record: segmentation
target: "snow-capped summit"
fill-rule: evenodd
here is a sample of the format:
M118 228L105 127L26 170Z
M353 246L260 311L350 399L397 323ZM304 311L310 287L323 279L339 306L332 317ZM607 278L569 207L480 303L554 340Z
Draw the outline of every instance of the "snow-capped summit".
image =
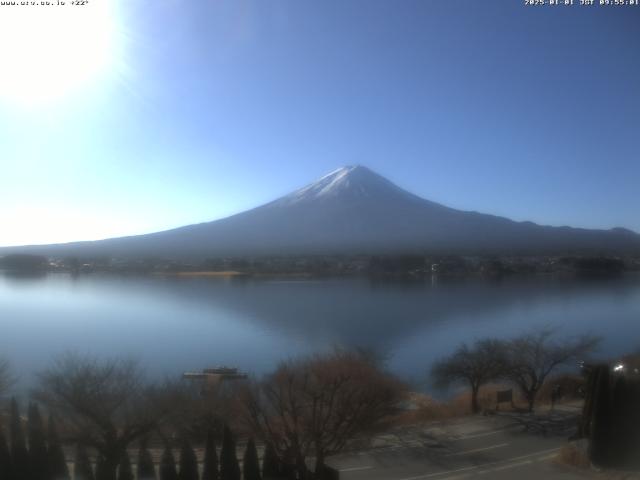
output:
M615 252L640 254L640 235L624 229L598 230L542 226L529 222L515 222L503 217L456 210L409 193L378 174L363 166L346 166L333 171L310 184L268 204L219 220L146 235L72 244L20 248L0 249L0 253L29 252L55 256L90 256L183 258L187 257L201 259L216 256L326 254L358 253L367 254L419 252L453 254L558 254Z
M282 205L327 200L347 200L373 198L378 198L394 196L414 197L410 193L403 190L388 180L364 166L358 165L351 165L339 168L323 176L314 182L278 200L274 203Z

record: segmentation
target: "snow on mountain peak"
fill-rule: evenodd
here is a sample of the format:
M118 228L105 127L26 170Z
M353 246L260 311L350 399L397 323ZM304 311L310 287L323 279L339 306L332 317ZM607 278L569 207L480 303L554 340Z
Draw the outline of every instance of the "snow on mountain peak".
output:
M289 204L337 198L345 199L381 197L400 194L411 195L368 168L360 165L349 165L337 169L329 173L310 184L280 199L277 203L284 204Z

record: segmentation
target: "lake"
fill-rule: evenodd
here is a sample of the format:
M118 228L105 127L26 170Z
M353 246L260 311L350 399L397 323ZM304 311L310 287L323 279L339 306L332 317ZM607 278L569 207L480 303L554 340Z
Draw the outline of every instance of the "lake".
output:
M589 332L604 336L600 356L615 355L640 349L640 276L632 275L620 278L583 281L550 277L505 278L498 282L479 279L437 280L407 283L354 278L318 280L227 278L194 278L113 276L96 274L74 277L64 274L50 274L35 279L0 275L0 356L8 356L24 387L32 382L37 371L47 367L55 355L70 350L102 356L127 355L137 357L150 375L159 376L220 365L235 366L253 374L267 373L285 358L328 349L335 345L371 347L388 355L389 369L422 386L432 361L451 352L459 343L489 336L508 337L542 326L554 326L562 336Z

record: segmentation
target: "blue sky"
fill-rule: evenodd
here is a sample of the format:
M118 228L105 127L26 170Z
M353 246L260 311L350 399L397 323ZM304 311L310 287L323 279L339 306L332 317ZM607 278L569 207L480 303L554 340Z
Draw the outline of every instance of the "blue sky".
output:
M527 7L521 1L235 0L137 0L124 2L92 0L94 10L48 10L45 25L30 32L35 47L26 50L26 37L0 47L5 84L0 81L0 245L58 242L142 233L223 217L261 204L301 186L342 165L362 163L416 194L452 206L547 224L607 228L620 225L640 231L640 161L638 157L640 137L640 7ZM2 9L0 17L15 27L13 35L28 35L35 12Z

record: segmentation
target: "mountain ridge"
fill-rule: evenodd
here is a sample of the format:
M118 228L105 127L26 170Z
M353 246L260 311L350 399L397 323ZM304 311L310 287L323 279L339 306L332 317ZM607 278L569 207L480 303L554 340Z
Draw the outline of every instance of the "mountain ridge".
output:
M640 254L640 235L622 227L606 230L546 226L527 221L517 222L503 217L471 211L462 211L425 199L405 190L364 166L353 165L340 168L303 187L263 205L217 220L147 234L93 241L49 245L0 248L0 254L22 252L56 256L160 257L164 258L304 254L375 254L405 252L465 254L551 254L602 253Z

